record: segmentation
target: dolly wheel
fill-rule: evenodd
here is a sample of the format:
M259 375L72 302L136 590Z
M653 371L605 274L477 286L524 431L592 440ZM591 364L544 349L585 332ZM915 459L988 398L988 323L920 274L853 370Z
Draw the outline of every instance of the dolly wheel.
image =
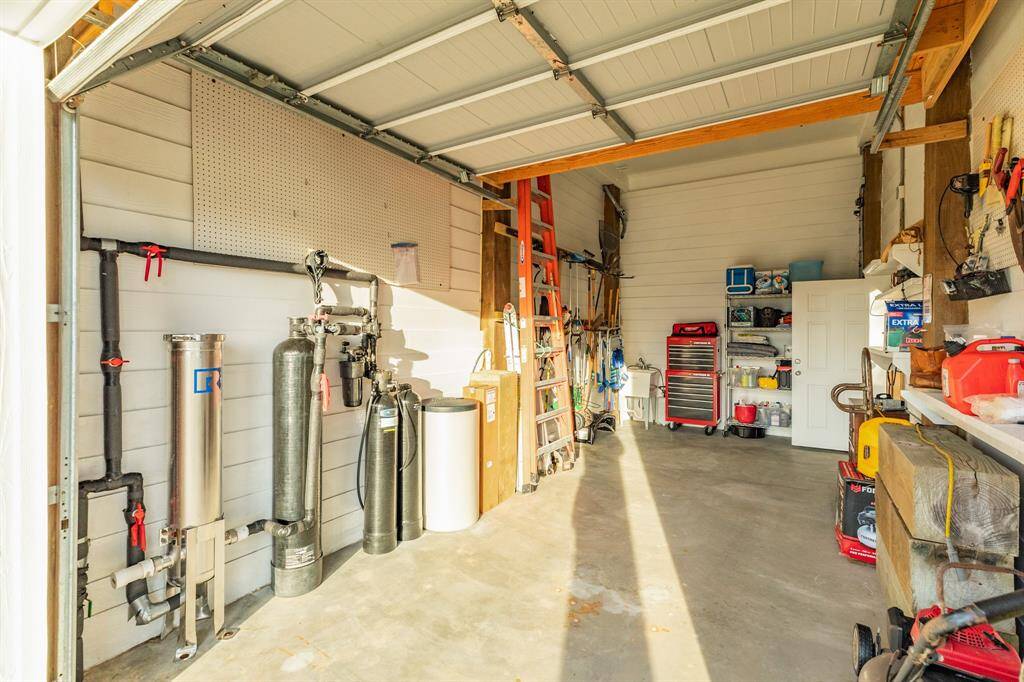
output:
M717 428L718 427L712 426L706 426L704 429L704 434L707 436L711 436L716 432Z
M667 425L668 430L672 431L676 431L680 426L681 425L677 422L669 422Z
M859 674L864 665L878 654L877 649L872 631L868 626L858 623L854 625L853 636L853 664L855 676Z

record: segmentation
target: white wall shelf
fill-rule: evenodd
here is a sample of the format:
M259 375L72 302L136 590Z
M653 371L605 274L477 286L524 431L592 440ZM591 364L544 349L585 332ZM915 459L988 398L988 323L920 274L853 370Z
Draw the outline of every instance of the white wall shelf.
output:
M885 301L901 300L921 300L923 296L923 280L919 277L914 277L881 293L872 300L871 307L871 314L876 315L884 315L886 311L884 304Z
M887 350L881 347L871 346L869 350L873 364L884 370L888 370L889 366L893 365L907 377L910 377L910 355L909 351L897 351Z
M988 424L975 416L962 413L946 403L939 389L908 388L903 390L902 395L911 413L918 417L922 416L937 424L957 426L978 440L1024 464L1024 424Z
M923 274L922 243L913 243L911 244L897 244L892 247L887 261L883 262L879 259L874 259L864 267L863 272L865 276L883 275L890 274L902 266L908 268L919 277Z

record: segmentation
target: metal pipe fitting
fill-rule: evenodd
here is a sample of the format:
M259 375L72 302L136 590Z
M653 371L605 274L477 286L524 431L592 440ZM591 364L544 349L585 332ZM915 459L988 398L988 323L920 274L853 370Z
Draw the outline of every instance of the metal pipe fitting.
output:
M129 604L130 609L135 619L136 625L143 625L148 624L178 608L181 604L181 595L177 594L170 597L163 601L157 602L152 602L147 594L143 594L138 597Z

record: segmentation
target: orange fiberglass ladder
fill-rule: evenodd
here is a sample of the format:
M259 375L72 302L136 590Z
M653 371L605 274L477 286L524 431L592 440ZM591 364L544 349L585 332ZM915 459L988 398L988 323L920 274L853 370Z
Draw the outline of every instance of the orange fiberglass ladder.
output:
M541 473L552 474L559 468L571 469L575 462L574 423L560 292L559 258L556 245L550 175L536 177L536 188L531 179L518 180L517 189L517 253L522 365L520 392L523 464L521 493L535 490ZM533 203L539 206L539 220L533 218ZM536 238L541 244L539 251L535 245Z

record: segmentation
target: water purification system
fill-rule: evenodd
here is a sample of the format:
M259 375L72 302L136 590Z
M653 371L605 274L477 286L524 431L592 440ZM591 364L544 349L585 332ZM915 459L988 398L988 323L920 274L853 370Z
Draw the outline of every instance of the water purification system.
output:
M180 643L175 655L180 661L196 654L198 642L197 622L200 615L212 614L214 632L221 636L224 622L224 598L225 530L222 509L221 481L222 467L222 347L224 336L220 334L178 334L163 337L171 345L171 409L172 417L170 526L164 529L162 537L170 547L168 554L176 557L168 576L170 583L180 588L182 607Z
M289 319L289 336L276 347L273 355L273 517L281 522L290 523L301 521L304 515L304 482L306 475L308 427L310 416L309 385L313 370L314 343L305 334L306 317L294 317ZM272 588L277 596L295 596L307 593L320 584L322 577L322 551L318 526L311 526L298 534L274 539L272 559ZM320 494L316 498L316 517L320 516Z
M403 541L414 540L423 534L422 495L423 491L422 482L423 463L419 453L419 426L421 403L419 395L414 392L410 386L398 391L397 398L399 417L398 440L398 477L397 490L398 540Z
M392 391L385 387L374 386L374 395L369 406L364 438L366 452L363 550L368 554L383 554L394 550L398 543L397 516L398 407Z

